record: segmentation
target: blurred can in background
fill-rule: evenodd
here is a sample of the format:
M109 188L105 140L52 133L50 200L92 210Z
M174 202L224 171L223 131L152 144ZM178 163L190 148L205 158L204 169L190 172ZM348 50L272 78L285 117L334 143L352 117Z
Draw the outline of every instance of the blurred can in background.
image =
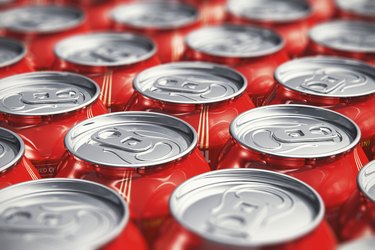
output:
M19 134L23 138L26 148L25 156L35 165L42 177L53 177L56 171L56 167L65 151L64 144L64 137L67 131L77 123L93 116L106 113L106 109L99 99L99 88L92 80L77 74L58 72L32 72L8 77L0 80L0 126L7 128Z
M336 0L338 15L340 18L347 19L354 19L368 21L375 21L375 2L372 0Z

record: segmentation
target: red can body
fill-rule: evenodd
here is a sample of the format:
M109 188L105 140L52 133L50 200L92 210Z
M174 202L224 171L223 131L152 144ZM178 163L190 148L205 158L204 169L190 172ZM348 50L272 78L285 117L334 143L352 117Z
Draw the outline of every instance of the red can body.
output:
M199 10L202 20L204 24L220 24L224 21L225 17L225 12L227 1L228 0L187 0L185 1L197 7Z
M316 22L322 22L326 21L330 19L334 16L335 12L335 8L336 8L334 0L309 0L309 2L311 6L313 11L312 14L312 19Z

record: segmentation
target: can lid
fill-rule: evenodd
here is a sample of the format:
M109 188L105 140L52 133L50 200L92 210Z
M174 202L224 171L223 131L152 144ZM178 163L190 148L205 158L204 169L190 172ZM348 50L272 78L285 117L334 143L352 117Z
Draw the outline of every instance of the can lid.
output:
M185 122L171 116L157 113L147 112L117 112L92 118L80 123L71 129L67 134L65 138L65 146L72 154L79 158L92 163L110 167L129 168L140 168L154 166L174 161L188 154L196 147L197 141L196 133L192 127Z
M225 24L227 25L205 27L192 32L185 38L188 46L195 50L200 51L209 55L224 57L249 58L269 55L281 50L284 46L283 39L276 33L268 29L253 26L233 25Z
M346 11L358 14L362 16L374 16L375 14L375 2L372 0L336 0L336 3L339 8Z
M76 64L90 66L119 66L133 64L143 61L154 55L156 51L156 47L153 41L147 37L130 33L118 33L106 32L104 33L94 33L74 36L63 40L55 46L55 54L62 59Z
M357 180L359 188L363 194L365 194L371 201L375 202L375 161L371 161L366 165L362 168L358 175Z
M144 2L142 3L125 4L114 8L110 15L115 22L124 24L139 28L147 28L168 29L179 28L196 22L198 18L198 10L192 6L184 4L171 2L172 3L164 2L160 2L156 3L152 2Z
M75 8L50 5L52 6L30 6L13 8L5 11L0 14L0 18L2 22L1 26L13 31L20 32L54 33L67 30L76 27L84 20L84 13L80 10Z
M333 21L321 24L318 25L311 29L309 35L312 40L318 43L333 49L345 51L354 52L375 53L375 26L372 22L354 21Z
M214 103L226 100L231 99L241 94L246 90L247 82L245 78L238 72L230 68L215 64L200 62L178 62L153 67L138 74L133 83L135 89L143 95L155 99L171 103L188 104L203 104Z
M36 72L21 74L1 79L0 82L0 112L14 115L27 116L36 116L60 114L77 110L87 106L95 101L99 97L100 90L97 84L93 81L81 75L72 73L62 72L47 71L43 72Z
M0 191L0 241L5 249L14 250L23 249L19 246L30 246L26 249L45 249L49 246L56 246L56 249L95 249L108 243L120 234L129 220L129 213L128 208L121 196L112 190L102 185L92 182L74 179L46 179L27 182L11 186Z
M255 20L262 21L287 22L303 19L311 15L311 8L306 0L251 0L253 1L245 0L229 0L228 5L228 10L234 15Z
M357 240L341 245L338 249L339 250L373 250L374 248L375 242L375 238L373 237L370 238Z
M279 157L296 158L316 158L333 156L347 151L355 147L359 142L361 135L359 128L352 120L336 112L330 110L312 106L298 105L273 105L254 109L241 114L231 123L230 130L231 136L244 146L259 152Z
M199 175L190 179L179 186L172 194L170 201L170 209L173 216L188 230L196 233L205 239L222 244L234 246L250 247L263 246L286 242L299 238L315 229L322 220L324 213L324 205L319 195L308 185L296 179L283 174L269 171L252 169L229 169L225 170L219 170Z
M318 56L314 57L307 57L293 60L285 63L278 67L275 73L275 77L277 82L292 90L316 96L327 97L354 97L363 96L375 93L375 67L369 65L361 61L351 60L345 58L325 56Z
M0 37L0 68L8 66L14 64L18 62L24 58L26 53L26 49L24 45L20 42L16 40L2 37Z
M23 156L25 148L23 140L15 133L7 129L3 128L0 127L0 172L4 171L18 162Z

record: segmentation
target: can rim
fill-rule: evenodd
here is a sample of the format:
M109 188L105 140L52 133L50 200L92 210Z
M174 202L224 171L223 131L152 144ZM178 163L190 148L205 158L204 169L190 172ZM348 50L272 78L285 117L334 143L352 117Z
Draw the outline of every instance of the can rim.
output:
M29 114L31 113L22 113L0 110L0 113L4 113L12 115L24 117L29 116L41 116L58 115L73 112L88 106L98 100L100 93L100 89L96 82L89 78L80 74L68 72L58 71L36 71L34 72L24 73L7 77L0 79L0 86L7 81L16 81L25 77L32 76L54 75L63 76L69 75L83 80L93 86L95 92L90 99L82 104L75 107L65 109L65 110L61 111L45 112L35 113Z
M212 104L224 102L233 99L242 95L246 91L248 84L247 80L242 73L234 69L227 66L218 64L205 62L201 61L180 61L178 62L168 63L155 66L147 69L139 73L135 77L132 82L134 89L142 95L152 99L168 103L177 104L186 104L190 105L203 104ZM224 98L220 100L211 100L195 102L196 101L186 101L168 100L164 98L156 98L144 92L139 85L140 79L144 73L150 72L161 69L167 68L173 66L179 66L182 68L185 66L189 66L193 67L193 66L200 66L211 66L216 68L223 69L227 71L235 74L239 76L243 82L243 86L235 93Z
M166 30L170 30L187 27L195 23L199 20L199 11L191 5L186 3L180 2L172 2L168 3L160 2L132 2L134 3L121 4L117 6L110 11L109 16L113 21L121 25L125 25L131 27L139 29L149 29ZM153 25L147 26L134 24L126 21L120 18L124 9L138 8L143 6L150 8L153 6L171 6L169 5L180 6L184 8L192 10L196 14L186 22L182 24L177 23L172 23L166 26L161 26ZM126 10L129 11L131 10Z
M362 9L356 8L356 6L355 5L351 6L351 3L354 1L342 0L335 0L336 5L339 9L362 16L367 17L374 17L375 13L375 8L374 10L370 9ZM365 1L360 1L363 2ZM348 3L350 4L345 4Z
M228 58L228 57L244 59L255 58L267 56L274 54L282 50L285 46L285 40L279 35L275 32L269 29L261 27L249 25L240 25L225 23L221 25L212 25L203 27L193 31L188 34L184 39L187 46L192 49L206 55L219 57L222 58ZM192 41L195 36L199 36L201 33L206 34L209 32L214 32L219 29L227 29L232 30L230 29L255 30L260 31L267 32L271 34L279 40L278 45L275 45L273 48L256 52L252 52L247 54L237 55L229 55L221 53L209 53L203 49L192 46Z
M136 169L141 169L149 167L155 167L181 159L183 157L188 155L196 149L198 139L197 138L197 134L195 130L191 125L184 121L178 118L173 116L155 112L141 111L124 111L120 112L117 112L105 114L93 117L81 122L70 128L66 134L64 139L64 143L66 150L79 159L87 162L92 164L99 165L102 167L113 168ZM162 160L151 162L144 164L136 163L138 164L109 164L104 162L100 162L94 161L85 156L80 155L75 152L73 148L68 141L69 137L71 137L73 132L76 127L82 126L86 123L90 123L98 119L107 118L113 116L117 116L120 115L147 115L163 117L173 120L185 126L192 134L192 140L190 145L181 153L169 158Z
M293 88L287 85L282 79L281 74L285 67L291 66L296 63L301 62L316 61L314 60L325 59L330 60L330 62L334 62L334 61L362 67L363 68L367 68L375 72L375 67L363 61L343 57L335 56L327 56L319 55L317 56L311 56L296 58L282 64L275 69L274 77L278 84L279 84L286 88L294 91L312 96L323 97L335 98L339 99L342 98L361 97L371 95L375 93L375 88L371 91L364 93L352 94L336 95L324 94L320 94L317 92L304 92ZM375 79L375 73L374 75L374 81Z
M9 190L16 189L20 187L25 186L36 183L36 184L41 183L41 184L46 183L81 183L85 185L89 185L99 187L97 188L103 189L110 193L117 198L122 207L124 211L124 215L117 227L113 231L109 232L107 237L98 242L98 239L94 239L97 241L92 243L92 247L101 247L106 244L110 242L114 239L121 234L121 233L126 227L130 220L129 209L128 204L124 200L118 193L106 186L102 184L95 182L81 179L65 178L48 178L46 179L42 179L29 181L16 184L8 187L4 189L0 190L0 194L5 192L9 192ZM80 193L87 193L99 198L104 198L96 193L90 193L86 191L81 191L80 189ZM103 197L106 199L108 200L107 197ZM51 193L51 190L47 191Z
M0 68L6 67L14 64L20 61L24 58L25 58L27 52L27 48L24 45L24 44L17 40L12 38L4 37L0 37L0 43L6 43L19 47L21 51L17 56L10 60L4 62L0 64Z
M0 130L2 130L11 135L17 140L19 144L19 148L18 152L14 158L9 162L3 166L0 166L0 172L1 172L5 171L13 166L19 162L24 155L25 151L25 146L24 142L20 136L16 133L8 129L1 127L0 126Z
M65 61L78 65L93 67L108 67L127 66L136 64L140 62L145 61L149 59L156 54L157 46L155 42L150 38L146 36L135 33L127 32L116 32L112 31L108 32L98 31L79 35L75 35L61 40L55 44L54 49L54 54L59 58ZM109 36L118 38L129 39L137 39L150 46L150 50L146 53L135 60L131 62L114 62L110 63L92 62L87 62L80 60L71 59L68 55L64 53L66 47L72 46L76 46L77 44L76 42L81 40L86 41L95 38L100 38L107 37Z
M368 194L368 189L366 184L365 181L367 177L368 173L365 172L370 168L374 168L375 166L375 160L371 160L373 161L368 162L359 172L357 176L357 185L361 193L368 199L374 203L375 203L375 196L371 197L369 193ZM372 179L374 179L374 183L373 187L375 187L375 178Z
M318 202L320 210L317 214L316 218L309 228L301 231L292 237L286 238L282 240L277 240L271 241L265 245L260 244L262 243L254 244L242 244L237 242L229 246L250 247L257 247L278 244L297 239L306 235L318 227L318 225L322 222L324 218L325 208L323 201L320 195L309 185L300 180L299 180L294 177L284 174L268 170L258 169L242 168L237 168L235 169L223 169L212 171L195 176L184 182L177 187L172 193L169 199L169 206L172 217L175 218L178 222L180 224L189 231L192 232L209 241L218 243L228 245L224 240L219 240L216 238L203 236L196 228L190 226L181 219L177 214L177 210L173 205L173 197L177 196L177 193L191 182L213 175L218 174L234 172L251 173L251 172L256 173L272 175L280 177L284 179L288 179L301 185L308 189L315 197Z
M231 122L229 132L232 138L234 138L241 146L259 153L282 158L291 158L290 156L278 153L264 152L260 150L245 144L235 133L235 124L241 117L260 110L275 109L283 107L296 108L303 108L312 110L313 109L318 110L322 112L331 113L348 121L353 127L356 131L357 135L350 144L344 147L336 152L324 153L309 157L303 156L293 155L292 158L297 159L316 159L334 156L348 151L354 148L359 142L361 138L361 131L357 124L351 119L335 111L323 108L310 105L290 104L276 104L278 105L273 105L258 107L248 111L243 112L239 115Z

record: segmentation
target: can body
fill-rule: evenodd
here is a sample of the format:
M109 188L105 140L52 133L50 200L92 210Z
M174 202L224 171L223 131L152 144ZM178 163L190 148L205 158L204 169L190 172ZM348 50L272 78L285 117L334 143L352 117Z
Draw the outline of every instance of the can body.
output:
M318 22L322 22L326 21L330 19L334 16L335 12L335 4L334 0L309 0L309 2L311 6L313 11L312 14L313 19L317 21Z
M21 157L23 158L15 165L4 172L0 173L0 189L9 186L19 183L32 180L36 180L41 178L38 172L31 162L25 157Z
M204 24L214 24L212 25L220 24L224 21L225 17L225 10L227 2L226 0L187 0L186 2L198 7L202 20Z
M2 78L17 74L27 73L28 72L32 72L33 70L30 64L31 64L29 58L23 58L18 62L14 64L8 66L2 67L0 67L0 78Z

